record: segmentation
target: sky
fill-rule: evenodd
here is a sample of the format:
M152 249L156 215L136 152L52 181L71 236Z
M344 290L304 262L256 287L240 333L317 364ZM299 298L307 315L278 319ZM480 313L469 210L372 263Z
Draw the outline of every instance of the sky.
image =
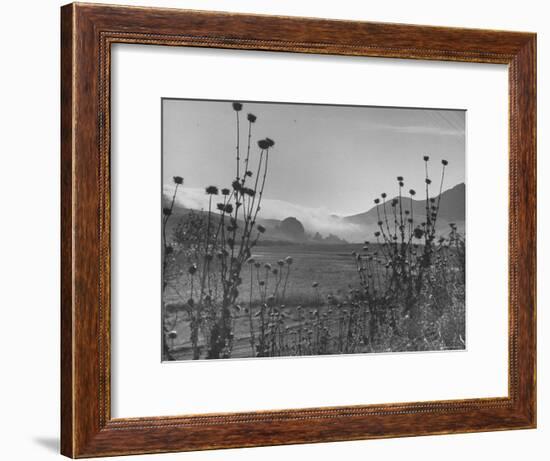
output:
M449 162L445 175L444 191L465 180L465 110L451 110L247 102L242 100L243 109L240 113L240 143L245 149L248 135L247 112L258 116L252 128L251 166L255 166L259 156L256 141L268 136L276 143L269 156L269 168L261 214L264 218L307 217L338 215L346 216L364 212L372 208L374 199L384 191L391 197L397 194L397 176L404 176L406 189L422 190L424 186L424 155L429 155L430 178L439 186L442 158ZM180 200L187 207L203 208L207 202L204 186L228 187L235 176L236 116L230 101L163 99L163 187L166 192L172 190L172 176L184 176L185 183Z

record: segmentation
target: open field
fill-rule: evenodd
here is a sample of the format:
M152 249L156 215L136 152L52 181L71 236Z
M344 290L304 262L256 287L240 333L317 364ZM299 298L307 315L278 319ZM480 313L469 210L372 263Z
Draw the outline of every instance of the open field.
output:
M366 313L352 317L351 307L326 303L331 294L335 300L345 300L350 290L360 286L355 262L352 252L361 250L363 246L359 244L276 244L255 247L253 259L261 264L260 278L268 281L267 294L272 293L275 287L275 278L265 278L265 262L277 268L277 262L291 256L293 260L285 298L279 300L277 309L284 315L284 327L277 332L281 355L308 355L307 348L297 351L296 344L303 344L305 336L318 334L320 325L327 330L327 352L342 350L342 345L335 344L346 336L346 331L354 331L353 335L366 336L371 314ZM237 301L243 310L234 313L232 325L234 338L231 357L236 358L250 357L252 353L250 342L250 321L248 310L252 304L254 330L257 335L260 327L259 313L260 294L257 284L257 273L255 268L247 266ZM464 312L463 293L459 293L457 298L446 307L446 312L441 316L429 318L431 310L427 309L423 321L426 325L430 324L431 336L425 346L427 350L464 349ZM191 330L187 315L181 308L184 297L189 295L186 279L182 277L177 293L173 290L167 321L172 324L178 336L171 345L174 360L192 359ZM404 335L387 334L388 341L375 343L365 340L356 342L350 352L360 353L421 350L422 346L412 345ZM401 315L399 307L388 305L384 314L387 329L392 316L398 319ZM460 333L452 341L445 340L440 332L449 330ZM250 305L250 272L253 269L252 300ZM199 343L204 344L205 340L200 332ZM371 252L380 248L376 245L371 245ZM317 320L323 317L322 326ZM315 281L319 287L311 286Z
M288 306L294 306L314 301L319 294L325 296L329 294L338 295L350 285L357 286L358 282L356 267L352 252L361 250L362 244L283 244L258 245L254 250L252 257L263 265L260 274L264 274L263 266L266 262L277 268L277 261L283 260L290 255L293 259L284 302ZM184 275L179 282L173 282L177 289L168 290L167 297L168 303L180 303L189 298L189 283ZM246 267L243 271L243 283L240 289L240 302L249 302L250 285L250 268ZM256 278L256 273L254 273L253 291L253 302L259 301L259 295ZM268 292L274 287L275 279L271 275L268 284ZM311 286L314 282L318 283L318 291Z

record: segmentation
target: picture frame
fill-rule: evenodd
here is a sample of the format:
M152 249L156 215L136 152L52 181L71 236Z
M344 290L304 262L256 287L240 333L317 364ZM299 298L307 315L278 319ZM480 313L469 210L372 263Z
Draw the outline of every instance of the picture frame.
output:
M74 458L380 438L536 428L536 34L527 33L222 13L72 3L61 8L61 453ZM129 418L111 418L111 200L111 46L118 43L180 47L197 47L349 56L497 64L508 65L509 101L509 219L508 240L509 262L508 397L394 403L230 413L217 413Z

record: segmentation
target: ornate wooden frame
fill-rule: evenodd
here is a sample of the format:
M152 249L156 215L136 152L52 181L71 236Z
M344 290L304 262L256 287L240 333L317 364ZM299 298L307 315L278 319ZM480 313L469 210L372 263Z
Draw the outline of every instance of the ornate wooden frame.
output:
M62 200L61 207L62 268L61 273L61 453L71 457L84 457L377 438L527 428L536 427L536 34L526 33L297 18L83 4L72 4L62 7L61 16L61 141ZM125 43L242 49L508 64L509 70L509 397L256 412L125 419L112 419L110 410L110 44Z

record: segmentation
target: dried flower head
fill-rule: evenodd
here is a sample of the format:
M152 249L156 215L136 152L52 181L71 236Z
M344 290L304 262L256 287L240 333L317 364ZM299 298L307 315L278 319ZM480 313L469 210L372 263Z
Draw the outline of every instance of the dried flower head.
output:
M380 202L380 200L381 199L378 198L374 199L374 203L377 204L381 203Z
M170 208L165 208L167 207L163 208L163 215L168 216L170 216L172 212Z
M442 166L446 166L448 165L448 161L444 159L440 162L444 165Z
M218 188L215 186L208 186L205 190L207 195L218 195Z
M413 196L417 193L416 192L414 189L410 189L409 192L410 195Z
M403 176L398 176L397 179L397 181L402 182L404 180Z
M266 229L263 225L259 224L257 225L257 229L261 234L265 233Z
M255 122L257 118L254 114L250 113L248 113L247 118L250 123L254 123Z
M193 264L189 267L188 271L190 275L194 275L197 271L197 265L195 264Z
M170 339L174 339L177 338L178 335L176 330L172 330L167 333L169 334L167 334Z
M424 157L423 155L423 159L425 162L429 161L429 156L425 155Z
M387 196L387 195L385 192L381 194L381 196L384 200Z
M426 184L430 185L432 181L428 178L425 179Z
M258 146L263 150L268 149L270 147L268 142L264 139L258 141Z
M237 112L242 110L242 104L239 102L233 102L232 104L233 110L237 111Z
M414 237L418 239L420 239L422 238L424 234L424 230L418 227L417 226L414 230Z
M180 185L182 185L184 180L183 177L178 176L174 176L173 179L174 183Z
M293 258L289 256L288 255L285 259L285 261L287 265L291 265L293 262Z

